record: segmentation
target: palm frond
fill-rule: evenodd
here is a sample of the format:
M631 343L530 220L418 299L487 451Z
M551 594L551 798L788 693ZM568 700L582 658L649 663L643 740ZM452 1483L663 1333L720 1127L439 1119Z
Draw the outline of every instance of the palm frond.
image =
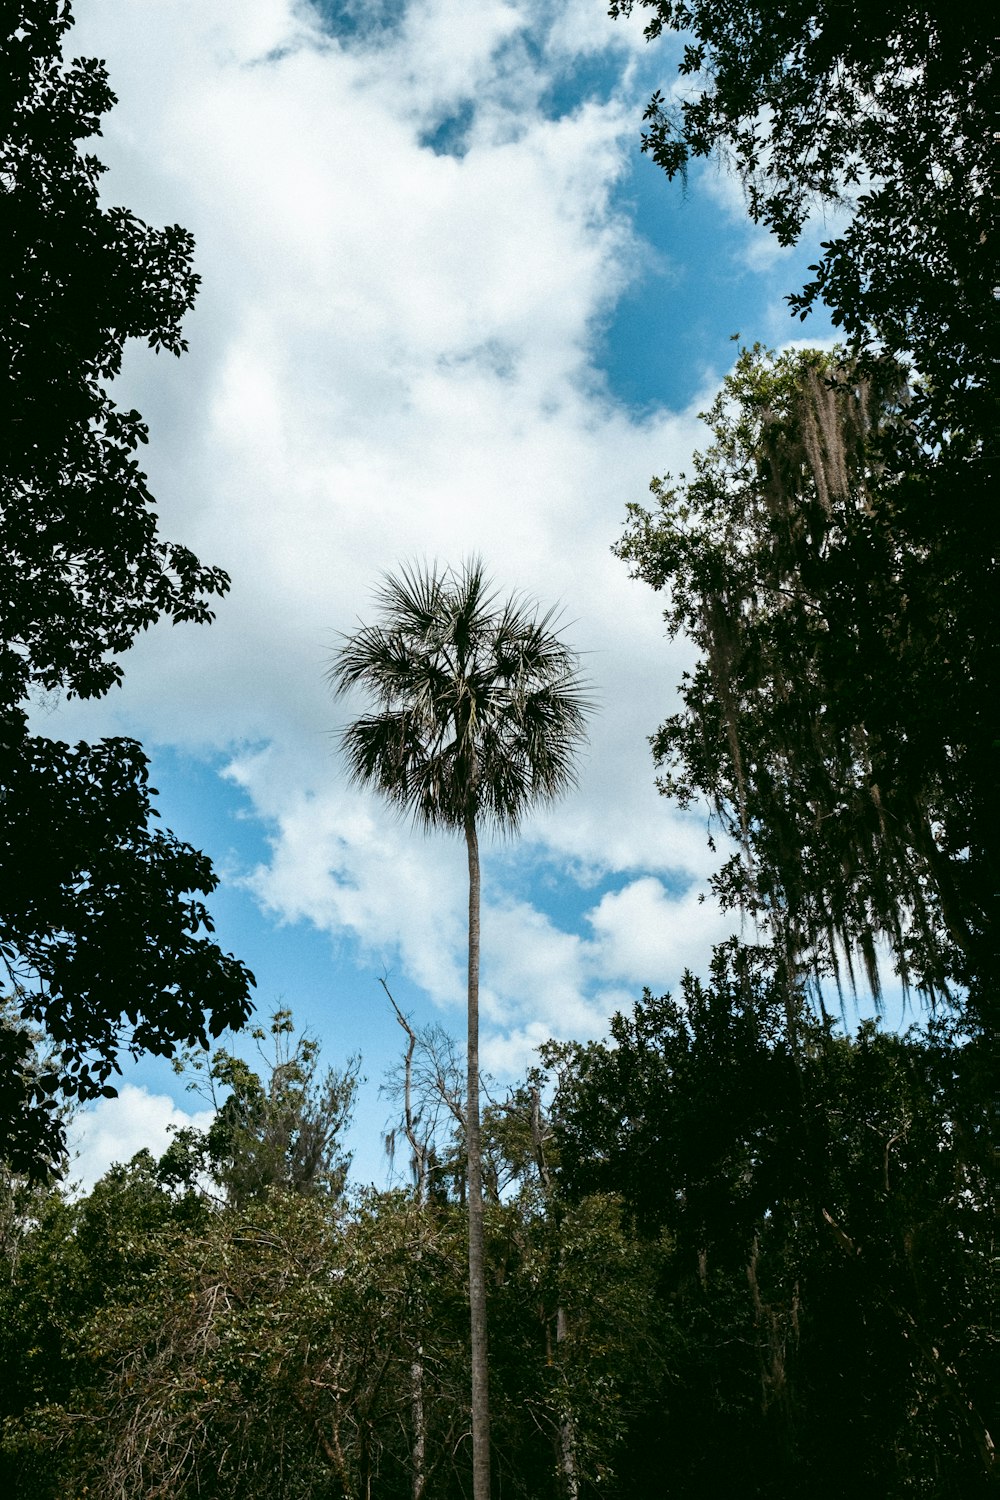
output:
M353 780L373 787L424 826L461 827L469 815L512 832L533 802L552 800L574 783L576 758L593 702L579 672L579 658L554 630L558 610L544 612L518 594L500 601L479 557L472 557L456 571L410 564L383 578L375 594L383 622L342 638L327 675L336 693L365 688L375 711L355 721L342 733L341 742Z

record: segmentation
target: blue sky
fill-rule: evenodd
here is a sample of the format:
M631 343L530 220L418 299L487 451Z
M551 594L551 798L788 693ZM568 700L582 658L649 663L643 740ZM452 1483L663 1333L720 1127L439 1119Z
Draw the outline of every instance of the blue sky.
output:
M672 987L687 964L700 970L729 923L701 895L710 866L703 818L682 815L656 794L646 738L669 711L687 647L664 641L657 600L610 555L629 501L643 499L651 474L681 470L704 435L697 420L735 356L732 334L773 345L831 331L792 323L783 296L801 285L810 251L781 252L745 219L738 187L712 162L672 186L638 150L642 111L653 87L671 85L672 42L646 48L639 23L609 22L600 0L409 0L408 4L322 6L270 0L79 0L71 51L105 58L119 103L104 124L105 196L154 223L181 222L194 232L203 290L187 328L191 352L179 363L136 349L127 356L120 392L151 424L147 466L165 534L230 570L234 586L211 629L154 629L129 654L126 687L99 705L41 705L38 727L67 738L132 733L147 746L164 823L211 854L223 880L213 905L220 940L256 971L260 1014L288 1004L336 1065L360 1050L366 1076L354 1133L358 1177L379 1177L385 1105L377 1086L398 1055L398 1030L377 981L383 972L412 1018L463 1033L464 854L455 841L423 838L346 783L334 735L352 707L331 702L322 674L337 634L364 618L379 573L411 558L453 562L480 551L499 585L563 605L566 635L582 652L600 704L576 793L528 822L520 842L485 853L483 1057L498 1078L517 1076L545 1036L599 1036L610 1013L642 991ZM78 1126L85 1179L198 1108L166 1064L125 1064L126 1090Z

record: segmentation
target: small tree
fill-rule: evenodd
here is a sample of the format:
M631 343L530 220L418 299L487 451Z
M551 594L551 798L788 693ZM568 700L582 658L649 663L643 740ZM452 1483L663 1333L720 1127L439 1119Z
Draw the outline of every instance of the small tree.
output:
M469 1256L472 1380L473 1489L475 1500L488 1500L490 1484L482 1175L479 1104L478 1021L480 921L479 827L491 824L501 832L514 832L531 802L554 799L574 781L574 755L583 737L589 702L579 674L577 656L551 628L553 618L516 596L501 602L475 557L458 570L404 568L398 576L386 575L376 596L384 621L345 638L334 659L329 676L338 693L360 685L373 696L374 710L346 727L341 741L354 781L374 787L426 829L439 827L464 833L469 871L467 1113Z
M320 1070L319 1044L306 1034L296 1034L292 1011L281 1007L272 1014L270 1056L263 1046L267 1035L260 1025L252 1030L262 1065L259 1069L222 1047L213 1053L187 1054L175 1063L176 1071L195 1075L187 1087L200 1094L215 1110L215 1118L206 1133L188 1127L179 1131L159 1166L162 1180L192 1186L206 1172L220 1188L227 1203L239 1208L276 1190L305 1194L324 1193L335 1199L343 1191L351 1158L341 1140L351 1117L358 1080L360 1058L350 1058L345 1069Z

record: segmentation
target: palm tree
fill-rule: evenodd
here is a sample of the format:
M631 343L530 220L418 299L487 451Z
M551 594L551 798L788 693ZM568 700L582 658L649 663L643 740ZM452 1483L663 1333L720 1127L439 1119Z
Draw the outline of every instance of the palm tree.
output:
M374 699L373 711L350 724L340 737L354 782L373 786L426 830L439 827L464 833L469 868L467 1105L466 1110L472 1387L473 1500L488 1500L490 1487L488 1387L479 1093L479 1025L480 871L478 833L483 826L512 834L530 804L555 798L575 781L574 758L584 736L589 700L579 674L577 655L553 631L553 611L543 614L517 595L501 601L484 573L482 561L472 557L460 570L412 567L384 577L376 595L383 621L344 638L328 674L337 692L364 686Z

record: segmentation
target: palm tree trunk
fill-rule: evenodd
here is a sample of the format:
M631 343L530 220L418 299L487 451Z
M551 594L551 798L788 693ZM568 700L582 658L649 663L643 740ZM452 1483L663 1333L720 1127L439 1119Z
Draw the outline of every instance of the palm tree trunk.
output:
M475 815L467 814L465 821L469 874L468 992L468 1072L466 1121L469 1241L469 1270L473 1484L473 1500L490 1500L490 1458L486 1304L479 1082L479 978L480 916L480 868Z

